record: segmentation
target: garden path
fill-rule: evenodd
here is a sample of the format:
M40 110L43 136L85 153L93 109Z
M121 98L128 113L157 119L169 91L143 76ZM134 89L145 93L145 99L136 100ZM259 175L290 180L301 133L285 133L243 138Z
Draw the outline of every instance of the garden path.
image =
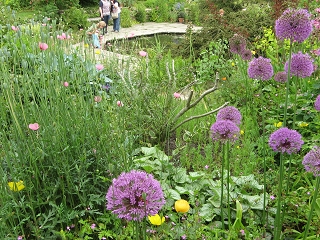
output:
M181 33L181 34L185 33L188 27L188 24L176 23L163 23L148 22L144 23L136 24L131 27L127 28L121 28L119 32L111 32L113 26L109 26L108 34L104 35L102 41L102 50L94 50L93 53L94 58L98 61L100 61L103 59L116 60L121 60L122 63L126 62L127 64L130 59L132 63L135 62L132 56L131 57L123 55L117 53L104 50L104 45L107 41L123 39L157 34L168 33ZM202 29L202 27L192 25L192 31L198 31ZM83 42L74 45L74 47L81 48L85 45ZM101 18L92 18L87 21L93 21L98 22Z

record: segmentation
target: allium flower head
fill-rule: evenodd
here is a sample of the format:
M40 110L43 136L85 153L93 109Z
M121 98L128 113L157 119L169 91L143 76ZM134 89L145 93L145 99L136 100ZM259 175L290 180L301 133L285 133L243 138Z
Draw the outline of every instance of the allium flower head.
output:
M287 80L287 73L284 71L280 72L279 72L275 74L274 79L276 81L281 83L285 83Z
M299 53L293 53L291 59L291 61L290 74L296 76L303 78L311 76L314 71L313 60L308 54L304 54L301 52L297 52ZM288 60L285 64L285 71L288 72L288 64L289 66Z
M310 17L311 17L310 13L305 9L288 9L283 12L283 13L277 21L276 19L275 28L276 37L281 40L288 39L292 41L302 42L309 37L312 31L312 22Z
M246 41L244 37L240 35L236 34L235 33L233 37L229 39L230 52L237 54L241 54L242 51L246 49Z
M252 54L251 50L247 49L243 50L240 54L242 59L248 61L252 59Z
M269 80L273 75L273 68L271 64L271 60L267 58L264 58L260 56L261 57L255 58L249 63L248 72L249 77L253 79L264 80L262 81Z
M117 179L113 179L112 183L108 190L106 197L107 203L107 209L110 210L120 218L128 220L140 220L147 216L152 216L158 213L158 212L165 203L163 192L159 182L150 174L140 171L133 170L127 173L122 173Z
M212 125L210 129L212 133L212 137L213 141L220 141L224 142L229 141L227 140L233 141L237 140L239 135L240 131L239 127L233 122L229 120L221 120L217 121Z
M315 101L314 105L316 110L319 111L320 111L320 95L318 95Z
M240 125L242 118L242 116L239 110L236 108L232 106L228 106L223 108L217 113L217 121L222 120L229 120L233 122L238 125Z
M287 153L289 154L298 152L300 150L303 143L302 136L296 130L292 130L285 127L286 128L281 128L277 130L270 135L269 142L269 146L276 152Z
M304 166L306 171L309 172L314 173L312 174L316 177L320 176L320 147L316 146L310 151L306 154L302 162L302 163Z

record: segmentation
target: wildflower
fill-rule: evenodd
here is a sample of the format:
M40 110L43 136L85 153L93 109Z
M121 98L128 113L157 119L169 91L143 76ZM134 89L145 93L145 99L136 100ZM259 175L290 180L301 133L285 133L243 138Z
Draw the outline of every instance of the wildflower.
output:
M210 167L207 165L206 164L204 168L207 169Z
M94 99L95 102L101 102L102 101L102 97L100 96L95 96Z
M232 106L228 106L219 110L217 114L217 121L222 120L229 120L233 122L238 125L240 125L242 118L242 116L239 110L236 108Z
M320 95L318 95L315 101L314 105L316 110L319 111L320 111Z
M279 123L274 123L274 126L278 128L282 127L283 123L281 122L277 122Z
M38 130L40 127L38 123L32 123L34 124L29 124L29 129L33 130L34 131Z
M316 177L319 177L320 175L320 147L316 146L306 154L302 162L302 163L304 166L306 171L309 172L314 173L312 174Z
M162 218L158 215L160 214L157 214L153 216L148 216L148 218L151 223L151 224L159 226L165 221L165 217L162 217Z
M240 232L240 233L243 237L245 234L245 230L241 229Z
M23 190L25 187L22 180L18 181L20 182L8 182L8 185L11 191L17 191L15 192Z
M230 64L233 66L235 66L235 63L233 62Z
M64 82L63 84L66 88L67 86L68 88L69 84L68 82Z
M96 64L96 69L99 70L103 70L104 68L105 67L101 64Z
M120 107L124 106L124 105L121 101L117 101L117 106Z
M186 240L187 238L187 236L185 234L181 236L181 238L182 240Z
M18 31L19 29L19 28L15 26L11 26L11 29L14 31Z
M283 14L276 20L275 25L275 33L277 38L281 40L288 39L292 41L302 42L309 37L312 31L312 23L310 18L311 16L306 9L288 9L283 12Z
M301 122L297 125L300 127L307 127L309 124L305 122Z
M66 228L67 231L70 231L71 229L68 225Z
M173 94L174 98L180 98L181 94L176 92Z
M269 141L269 145L274 151L283 153L287 152L288 154L295 153L299 151L303 143L302 136L295 130L291 130L285 127L286 128L281 128L277 130L270 135Z
M179 199L181 200L177 200L175 203L174 207L177 212L183 213L187 213L189 211L190 207L189 203L185 200L183 199Z
M270 198L272 200L276 199L275 198L275 196L271 195Z
M281 83L285 83L287 80L287 73L285 71L281 71L281 72L276 73L274 77L274 80Z
M210 129L212 133L212 137L213 141L222 140L220 141L225 142L229 140L234 141L237 139L239 134L240 130L237 125L233 122L229 120L221 120L217 121L212 125Z
M90 228L92 229L92 230L96 228L96 224L92 223L94 224L91 224Z
M23 236L18 236L17 240L22 240L23 238Z
M89 44L84 44L84 47L87 48L89 47Z
M266 58L264 58L260 56L261 57L255 58L249 63L248 71L247 69L247 71L250 78L255 79L264 80L262 81L269 80L273 75L273 67L272 67L270 59Z
M95 54L99 54L97 55L101 54L101 50L100 49L96 49L95 52Z
M230 52L237 54L241 54L242 51L246 49L246 41L244 37L240 35L236 34L234 34L234 36L229 40Z
M41 51L42 50L43 51L48 49L48 45L45 43L39 43L39 47Z
M291 59L291 61L290 74L296 76L303 78L311 76L314 71L313 60L308 54L302 54L301 51L297 53L298 54L293 53ZM285 71L288 72L288 60L285 64Z
M113 179L112 183L108 190L106 197L107 201L107 209L110 210L120 218L128 220L140 220L147 216L152 216L158 213L158 212L165 203L163 192L160 184L153 176L142 171L133 170L127 173L122 173L117 179Z
M143 57L146 57L147 56L147 52L143 51L139 51L139 55Z
M226 81L227 78L226 77L222 77L221 80Z
M252 59L252 52L250 50L246 49L244 50L240 53L242 59L248 61Z
M243 135L244 134L244 130L240 130L240 134Z
M255 55L256 53L257 52L253 50L251 51L252 55Z

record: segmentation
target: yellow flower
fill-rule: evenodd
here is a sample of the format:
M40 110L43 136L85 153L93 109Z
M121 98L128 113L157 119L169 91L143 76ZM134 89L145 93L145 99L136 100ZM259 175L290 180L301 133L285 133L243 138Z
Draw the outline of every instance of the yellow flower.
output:
M256 52L252 50L251 52L254 56L256 53Z
M100 54L102 52L100 50L96 50L95 52L96 54Z
M235 63L233 62L230 64L233 66L235 66Z
M89 47L89 44L84 44L84 47L87 48Z
M238 149L242 148L240 146L236 146L237 150Z
M151 224L159 226L165 221L165 217L162 217L162 218L158 215L160 214L157 214L153 216L148 216L148 218L151 223Z
M240 134L243 135L244 133L244 131L242 130L240 130Z
M298 126L301 127L307 127L309 124L305 122L301 122L301 124L300 122Z
M22 180L18 181L20 182L8 182L8 187L9 185L10 190L15 191L20 191L24 189L25 187Z
M220 78L224 81L228 78L225 77Z
M280 128L281 127L283 123L281 122L277 122L279 123L274 123L274 126L278 128Z
M175 206L174 206L176 211L178 212L185 213L189 211L190 207L189 203L185 200L182 199L178 200L175 202Z

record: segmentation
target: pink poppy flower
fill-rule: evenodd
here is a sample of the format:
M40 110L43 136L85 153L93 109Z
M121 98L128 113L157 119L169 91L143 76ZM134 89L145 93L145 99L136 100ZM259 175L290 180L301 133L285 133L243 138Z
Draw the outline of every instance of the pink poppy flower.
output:
M180 98L181 96L181 94L176 92L173 94L174 98Z
M96 64L96 68L97 70L101 70L105 68L104 67L102 64Z
M139 51L139 55L143 57L146 57L147 56L147 52L143 51Z
M15 26L11 26L12 30L14 31L18 31L19 28Z
M29 129L34 130L32 131L37 131L39 128L40 127L38 123L32 123L34 124L29 124Z
M63 84L66 88L67 86L68 88L69 84L68 82L64 82Z
M95 96L94 99L95 102L101 102L102 101L102 97L100 96Z
M123 105L123 103L121 101L117 101L117 106L122 107Z
M42 50L43 51L48 49L48 45L45 43L39 43L39 47L41 51Z

